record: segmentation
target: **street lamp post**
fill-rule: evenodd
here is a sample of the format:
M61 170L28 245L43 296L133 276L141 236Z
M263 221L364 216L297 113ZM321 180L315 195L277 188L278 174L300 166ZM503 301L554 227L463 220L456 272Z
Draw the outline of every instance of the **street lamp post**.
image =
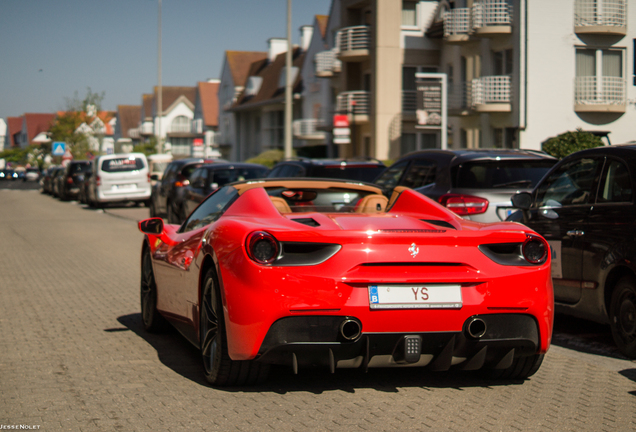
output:
M162 64L161 55L162 51L161 40L161 33L162 21L161 17L162 7L162 0L158 0L158 85L157 108L157 113L158 117L157 122L157 153L163 153L162 136L161 134L162 132L161 128L162 124Z
M292 157L292 84L291 70L292 56L291 33L291 0L287 0L287 41L286 64L286 75L285 98L285 137L284 150L285 158L288 159Z

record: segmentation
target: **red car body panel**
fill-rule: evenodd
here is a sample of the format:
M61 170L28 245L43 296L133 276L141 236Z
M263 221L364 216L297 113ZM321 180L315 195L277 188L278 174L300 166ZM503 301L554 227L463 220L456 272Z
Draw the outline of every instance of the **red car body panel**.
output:
M478 249L479 245L523 243L529 236L541 237L525 226L509 222L485 224L465 220L424 196L407 188L388 211L375 214L313 212L281 214L272 203L264 187L255 187L244 192L215 223L193 231L179 234L177 225L166 225L161 235L146 235L146 241L151 251L158 292L157 308L165 316L192 328L192 333L198 335L201 279L205 260L212 259L219 279L224 310L229 355L232 360L256 359L271 326L282 318L298 316L349 316L357 318L362 326L362 334L395 333L460 332L469 318L476 315L501 314L518 314L531 316L536 322L539 334L538 353L545 353L550 345L553 325L553 296L549 254L541 265L500 265ZM370 309L369 284L439 284L461 284L462 306L456 309ZM332 257L317 265L280 266L257 264L246 253L246 239L253 231L267 231L280 242L336 243L342 247ZM292 219L311 218L320 225L310 228ZM417 256L408 249L411 243L418 249ZM425 220L444 221L446 227Z

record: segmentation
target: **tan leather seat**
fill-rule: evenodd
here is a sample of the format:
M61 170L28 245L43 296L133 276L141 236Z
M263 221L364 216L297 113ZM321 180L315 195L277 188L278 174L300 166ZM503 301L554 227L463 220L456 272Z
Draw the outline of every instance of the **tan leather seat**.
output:
M269 196L270 199L276 208L280 213L292 213L291 209L287 203L283 198Z
M355 209L356 213L379 213L385 211L388 203L388 199L382 195L372 194L366 196L360 200Z

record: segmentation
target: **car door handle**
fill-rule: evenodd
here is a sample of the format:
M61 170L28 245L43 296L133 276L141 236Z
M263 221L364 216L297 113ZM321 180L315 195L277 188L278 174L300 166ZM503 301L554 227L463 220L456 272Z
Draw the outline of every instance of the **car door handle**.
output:
M570 230L569 232L568 230L566 234L570 236L582 236L584 235L584 231L580 230Z

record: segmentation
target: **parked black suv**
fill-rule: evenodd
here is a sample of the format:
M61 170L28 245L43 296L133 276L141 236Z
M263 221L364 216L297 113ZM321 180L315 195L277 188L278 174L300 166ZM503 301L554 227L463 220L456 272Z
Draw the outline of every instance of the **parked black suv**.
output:
M532 189L558 160L542 152L526 150L484 149L473 150L425 150L409 153L397 161L383 172L374 182L389 198L394 187L401 186L412 188L447 207L459 215L469 219L481 222L494 222L503 220L514 210L510 198L515 192Z
M375 160L321 159L317 159L299 158L300 159L281 161L274 166L267 177L270 178L287 178L300 177L327 178L353 180L372 182L386 167L382 162Z
M84 180L84 174L91 170L91 162L85 160L83 161L73 161L69 162L64 171L64 173L57 177L58 185L58 194L60 199L63 200L77 199L79 195L81 185Z
M634 192L636 184L636 145L622 145L585 150L570 155L559 162L531 193L520 193L512 197L515 206L524 209L513 214L508 219L522 222L545 237L552 249L552 271L556 311L610 325L616 345L628 357L636 359L636 209Z
M189 184L189 178L195 169L205 163L228 162L224 160L220 160L197 158L186 158L172 161L166 168L163 174L162 179L153 186L151 193L150 213L151 217L159 216L167 218L169 223L176 224L185 219L182 206L184 195L184 187Z

